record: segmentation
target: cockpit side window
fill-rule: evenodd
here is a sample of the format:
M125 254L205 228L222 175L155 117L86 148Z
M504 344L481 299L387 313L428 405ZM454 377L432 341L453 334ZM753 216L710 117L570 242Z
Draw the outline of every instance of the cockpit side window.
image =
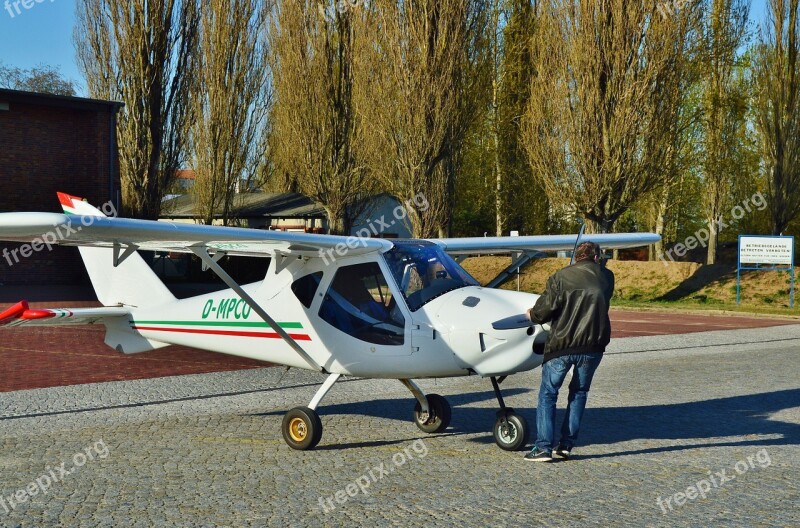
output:
M319 271L305 276L298 279L293 282L291 288L293 292L298 299L306 308L310 308L318 288L323 276L323 272Z
M319 314L322 319L336 328L356 338L369 343L384 345L400 345L404 344L405 320L393 297L378 263L371 262L342 267L338 269L324 298L320 308Z

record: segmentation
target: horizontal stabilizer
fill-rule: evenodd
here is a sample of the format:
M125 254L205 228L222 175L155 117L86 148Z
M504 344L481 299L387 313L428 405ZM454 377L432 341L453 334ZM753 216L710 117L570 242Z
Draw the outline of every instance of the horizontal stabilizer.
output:
M0 314L0 327L35 326L53 326L92 324L103 322L109 318L119 318L128 316L130 313L129 309L118 307L86 308L66 309L62 308L54 309L30 309L26 301L22 301Z

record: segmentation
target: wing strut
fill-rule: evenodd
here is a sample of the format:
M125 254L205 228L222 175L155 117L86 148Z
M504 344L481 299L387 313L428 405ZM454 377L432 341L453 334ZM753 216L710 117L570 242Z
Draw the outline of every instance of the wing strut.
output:
M511 264L486 285L487 288L496 288L505 281L513 274L518 273L520 269L531 261L546 256L544 253L536 251L528 251L526 252L521 252L518 254L513 256L513 260Z
M234 281L232 277L224 271L204 247L190 246L191 251L201 259L206 266L211 269L214 273L258 314L290 347L307 362L312 369L321 372L325 372L324 368L316 363L300 345L285 332L275 320L271 318L265 310Z

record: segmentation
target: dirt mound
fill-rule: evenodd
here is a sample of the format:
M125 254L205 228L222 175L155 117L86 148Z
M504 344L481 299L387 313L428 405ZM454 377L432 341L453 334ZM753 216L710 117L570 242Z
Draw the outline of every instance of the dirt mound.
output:
M512 263L511 257L482 256L484 257L470 257L461 262L462 267L476 279L480 284L485 285Z

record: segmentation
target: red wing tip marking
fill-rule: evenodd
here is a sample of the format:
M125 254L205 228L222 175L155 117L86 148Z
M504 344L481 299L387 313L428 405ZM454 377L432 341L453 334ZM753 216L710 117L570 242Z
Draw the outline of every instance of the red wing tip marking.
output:
M23 316L29 309L28 302L23 300L1 313L0 314L0 326L7 324Z
M27 310L21 315L21 319L26 320L35 320L52 318L56 316L55 312L48 310Z

